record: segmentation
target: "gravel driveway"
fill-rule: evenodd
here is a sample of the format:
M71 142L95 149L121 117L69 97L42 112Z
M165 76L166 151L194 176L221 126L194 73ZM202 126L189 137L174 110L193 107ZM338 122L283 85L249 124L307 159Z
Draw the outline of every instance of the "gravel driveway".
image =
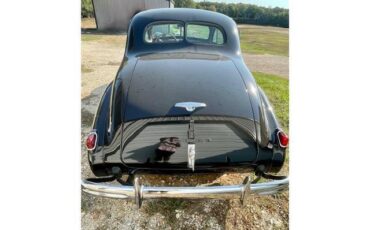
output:
M118 200L91 196L84 193L81 194L81 219L82 229L287 229L289 217L288 205L289 201L289 192L285 192L279 195L263 197L251 197L247 205L243 207L237 200L228 201L220 200L194 201L162 200L144 201L141 209L137 210L135 204L130 201ZM94 35L90 37L84 37L82 42L81 113L82 124L81 129L81 177L93 176L89 168L84 143L85 138L90 129L94 114L101 96L106 86L114 77L121 61L123 54L126 35ZM150 177L142 178L146 184L188 184L197 185L213 183L230 184L241 183L245 175L233 174L219 174L211 176L207 175L200 177L183 177L175 175ZM273 70L284 69L284 65L273 67L253 65L253 61L260 57L246 55L246 58L253 71L264 71L269 68ZM277 61L273 63L283 63Z
M250 54L243 54L243 57L247 66L249 67L251 71L261 72L271 74L277 75L288 79L289 77L289 57L284 56L270 55L264 54L266 55Z

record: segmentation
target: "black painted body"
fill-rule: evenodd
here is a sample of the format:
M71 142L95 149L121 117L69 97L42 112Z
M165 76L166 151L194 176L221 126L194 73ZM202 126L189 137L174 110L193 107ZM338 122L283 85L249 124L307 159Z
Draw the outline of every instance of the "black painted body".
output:
M276 139L276 130L280 128L269 103L263 92L258 86L243 60L241 53L237 26L231 18L221 14L202 10L186 9L156 9L139 13L132 19L129 29L125 53L122 63L114 80L107 88L101 99L93 125L93 129L98 135L97 148L88 152L90 165L96 176L110 175L112 166L119 166L124 172L133 173L143 170L150 172L177 172L194 173L208 171L216 172L239 169L253 170L259 165L264 165L267 172L278 172L282 166L285 156L285 149L279 146ZM182 42L169 44L149 44L144 42L144 30L147 25L159 21L179 21L184 23L193 22L211 24L223 29L226 43L221 46L190 43L185 38ZM181 148L166 160L157 161L154 151L161 137L175 135L181 137L182 144L186 143L185 131L190 120L194 120L198 137L196 159L194 172L186 166L186 151ZM202 102L208 105L204 108L189 112L184 109L174 107L175 103L187 101Z

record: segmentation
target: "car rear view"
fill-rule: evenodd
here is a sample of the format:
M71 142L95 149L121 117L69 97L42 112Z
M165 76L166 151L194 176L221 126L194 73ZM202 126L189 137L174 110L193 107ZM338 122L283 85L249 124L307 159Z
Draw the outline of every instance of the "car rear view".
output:
M124 60L113 83L108 86L103 96L96 114L92 131L87 139L87 146L90 166L97 178L90 178L82 181L82 190L88 193L100 196L125 199L134 199L139 208L144 199L165 198L213 199L240 199L243 203L250 194L265 195L273 194L287 189L289 181L287 177L268 174L280 171L285 159L285 153L288 143L288 136L283 132L263 91L258 87L240 55L240 48L236 25L233 20L223 15L211 12L185 9L159 9L146 11L138 14L133 18L129 30ZM186 187L148 186L143 184L138 175L155 173L164 174L189 174L230 172L236 170L254 173L256 177L247 176L241 184L203 187ZM257 183L261 177L274 180L262 183ZM128 175L128 180L122 180L122 175ZM107 183L117 180L118 184Z

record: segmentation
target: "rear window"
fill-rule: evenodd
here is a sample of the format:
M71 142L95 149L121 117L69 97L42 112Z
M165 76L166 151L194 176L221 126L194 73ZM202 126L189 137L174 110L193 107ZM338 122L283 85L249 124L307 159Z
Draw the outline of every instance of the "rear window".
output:
M184 34L186 34L186 39L188 42L197 43L216 45L221 45L225 43L225 39L224 34L220 28L213 25L193 23L188 23L186 26L186 33L184 33L184 27L183 23L179 22L162 22L160 23L151 24L146 27L144 35L144 39L146 43L171 43L182 42L184 39Z
M224 44L225 38L224 40L224 35L218 27L212 25L198 24L189 23L186 27L186 39L190 42L200 43L211 44L215 44L220 45Z
M144 38L145 42L150 43L170 43L179 42L183 41L184 37L184 27L182 23L171 22L169 23L159 23L148 25L145 31L145 35Z

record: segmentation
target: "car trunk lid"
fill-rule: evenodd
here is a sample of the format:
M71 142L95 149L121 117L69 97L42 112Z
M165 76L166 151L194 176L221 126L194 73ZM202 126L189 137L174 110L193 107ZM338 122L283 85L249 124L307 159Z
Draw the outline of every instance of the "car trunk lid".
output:
M155 117L176 116L199 115L225 116L242 117L248 119L253 119L253 113L243 80L231 59L218 55L186 53L174 53L170 54L156 54L139 57L132 78L129 89L124 118L125 122L147 118ZM200 108L192 111L174 105L180 102L197 102L206 104L205 108Z

